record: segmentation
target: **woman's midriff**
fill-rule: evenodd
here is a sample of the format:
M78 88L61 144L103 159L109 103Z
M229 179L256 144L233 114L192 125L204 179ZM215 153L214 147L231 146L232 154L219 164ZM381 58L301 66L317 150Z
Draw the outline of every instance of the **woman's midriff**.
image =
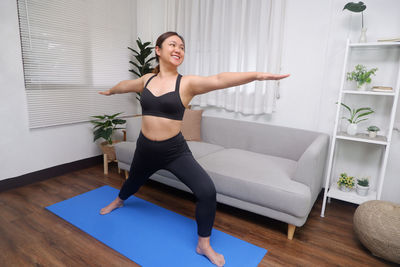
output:
M143 115L142 118L142 132L144 136L151 140L158 141L166 140L177 135L181 131L181 127L182 121L168 119L168 118L159 117L147 115Z

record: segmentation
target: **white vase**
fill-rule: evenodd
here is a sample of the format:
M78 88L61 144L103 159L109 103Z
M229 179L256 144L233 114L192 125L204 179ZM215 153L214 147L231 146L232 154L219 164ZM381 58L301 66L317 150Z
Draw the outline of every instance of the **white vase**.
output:
M359 42L362 43L366 43L367 41L366 33L367 29L366 27L365 27L361 29L361 33L359 38Z
M377 132L375 131L369 131L369 137L371 138L375 138L377 136Z
M368 195L369 187L370 186L362 186L357 184L356 187L356 191L358 195L362 196L366 196Z
M355 135L357 132L357 125L356 123L352 123L348 125L347 130L347 134L351 135Z

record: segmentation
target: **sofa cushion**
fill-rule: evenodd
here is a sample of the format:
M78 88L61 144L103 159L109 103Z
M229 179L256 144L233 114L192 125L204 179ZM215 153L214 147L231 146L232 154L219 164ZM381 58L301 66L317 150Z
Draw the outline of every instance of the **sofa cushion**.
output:
M290 128L286 127L256 122L214 117L203 116L201 128L202 141L209 143L221 145L227 148L232 148L241 149L254 152L288 159L298 161L305 151L320 133L299 129Z
M291 180L295 172L297 163L291 160L238 149L224 149L200 158L198 161L211 177L215 184L218 193L245 201L263 206L293 215L299 217L307 216L311 206L310 191L308 187L303 184Z
M134 142L138 139L140 132L141 128L142 118L140 114L139 116L135 116L131 118L127 118L126 129L127 134L126 139L126 141Z
M221 146L207 143L203 142L191 141L187 141L187 143L195 159L197 160L200 158L210 154L225 149ZM169 177L167 178L178 180L172 173L166 170L163 169L156 172L156 173L162 176Z
M197 159L205 156L210 154L224 149L224 147L217 145L204 142L191 141L187 141L187 143L195 159Z

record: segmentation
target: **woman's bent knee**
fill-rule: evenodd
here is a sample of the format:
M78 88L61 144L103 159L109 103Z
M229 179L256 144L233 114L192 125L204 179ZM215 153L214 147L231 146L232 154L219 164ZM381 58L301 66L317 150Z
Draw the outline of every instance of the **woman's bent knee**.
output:
M214 186L213 185L211 186L207 186L209 187L205 188L200 192L197 195L198 200L201 201L212 202L216 202L216 190Z

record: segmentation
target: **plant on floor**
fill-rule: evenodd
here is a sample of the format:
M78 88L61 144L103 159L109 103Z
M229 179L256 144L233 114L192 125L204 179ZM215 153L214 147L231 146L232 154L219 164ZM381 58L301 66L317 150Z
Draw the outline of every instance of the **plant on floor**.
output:
M107 143L111 145L113 144L112 137L113 133L117 130L122 129L126 129L122 127L117 127L126 123L126 120L118 118L116 117L123 113L124 112L122 112L111 115L104 115L92 116L92 117L97 119L89 121L94 125L93 129L94 139L93 141L95 141L100 138L101 138L105 139Z
M373 68L369 70L367 70L366 66L359 64L358 64L352 72L347 72L347 80L352 81L356 81L357 83L357 87L359 88L365 84L370 83L371 83L371 75L375 75L375 72L379 69L377 68Z
M353 176L349 176L345 173L341 173L339 178L337 182L338 186L340 187L344 187L350 189L352 189L353 188L355 183L354 182L354 178Z
M145 59L149 56L150 56L153 51L154 47L150 46L152 42L148 42L142 43L142 42L140 38L136 39L136 43L139 49L139 51L136 50L130 47L127 47L135 54L134 56L137 62L131 61L128 62L134 65L132 66L137 69L132 69L128 70L133 73L138 77L142 77L144 75L153 71L153 69L151 65L151 62L156 59L156 57L152 57L148 59ZM136 99L137 98L140 102L140 93L136 93L137 95Z

